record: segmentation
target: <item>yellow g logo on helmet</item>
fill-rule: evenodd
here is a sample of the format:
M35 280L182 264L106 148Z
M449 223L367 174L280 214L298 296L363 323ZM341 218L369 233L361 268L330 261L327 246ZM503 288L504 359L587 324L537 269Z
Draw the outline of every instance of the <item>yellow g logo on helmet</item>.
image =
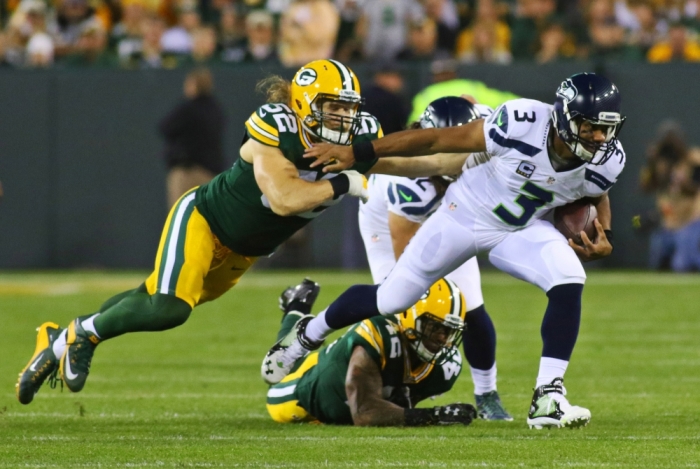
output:
M361 126L361 120L359 116L363 102L360 93L360 86L356 76L348 67L335 60L317 60L307 64L297 71L291 83L291 107L300 119L303 128L313 136L320 140L336 144L349 145L356 131Z
M443 362L450 358L462 340L462 332L465 328L466 302L461 292L454 282L443 278L434 283L415 305L402 313L396 315L409 344L422 361L434 363Z

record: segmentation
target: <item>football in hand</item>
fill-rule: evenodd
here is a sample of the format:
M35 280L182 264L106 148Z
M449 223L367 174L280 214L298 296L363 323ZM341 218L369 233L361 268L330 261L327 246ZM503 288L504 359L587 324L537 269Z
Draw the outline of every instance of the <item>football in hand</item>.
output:
M597 216L597 211L594 205L585 200L580 200L556 208L554 214L554 225L567 239L572 239L577 245L584 245L579 232L584 231L590 240L595 243L597 232L594 222Z

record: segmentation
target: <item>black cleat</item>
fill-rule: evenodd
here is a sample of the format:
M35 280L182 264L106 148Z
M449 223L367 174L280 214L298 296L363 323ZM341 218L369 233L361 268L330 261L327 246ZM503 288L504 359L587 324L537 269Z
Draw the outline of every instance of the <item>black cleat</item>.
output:
M317 298L321 288L319 284L306 277L301 283L295 286L291 286L283 291L279 298L279 308L283 311L285 315L290 311L294 309L300 309L302 314L310 314L313 305Z

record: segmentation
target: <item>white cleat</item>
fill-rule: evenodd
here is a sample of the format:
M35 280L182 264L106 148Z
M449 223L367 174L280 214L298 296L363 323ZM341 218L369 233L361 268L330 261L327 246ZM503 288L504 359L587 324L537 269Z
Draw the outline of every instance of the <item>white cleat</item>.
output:
M267 353L261 365L261 375L264 381L270 385L276 384L282 381L290 372L298 360L306 356L310 351L318 349L321 344L310 344L310 347L302 345L299 339L300 330L302 334L307 324L315 316L307 315L300 318L295 325L286 336L279 340Z
M585 408L571 405L566 398L566 390L563 385L563 378L556 378L549 384L538 387L535 391L528 416L527 423L530 429L557 428L580 428L586 426L591 419L591 414L589 410Z

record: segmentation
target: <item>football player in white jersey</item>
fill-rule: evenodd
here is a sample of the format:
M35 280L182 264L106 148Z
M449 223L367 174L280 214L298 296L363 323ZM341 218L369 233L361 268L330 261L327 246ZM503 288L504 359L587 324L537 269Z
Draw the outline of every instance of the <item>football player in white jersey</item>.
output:
M368 181L369 201L359 206L359 227L364 243L374 283L379 284L385 279L410 240L421 225L438 207L452 178L437 176L426 178L411 178L383 175L372 175ZM467 309L466 328L463 332L463 343L466 357L469 364L474 385L476 406L479 417L486 420L514 420L502 404L496 387L497 371L495 356L496 348L496 331L484 305L477 259L473 257L446 277L456 283L464 295ZM450 96L437 99L430 103L422 115L420 121L412 124L410 128L438 128L462 125L480 118L485 118L493 114L493 109L484 105L476 105L463 98Z
M320 345L324 337L332 331L377 314L389 315L404 310L416 301L431 284L480 252L489 252L490 261L500 269L541 288L549 297L541 328L543 346L535 390L527 421L531 428L585 426L592 416L588 409L570 404L565 396L563 378L577 339L581 314L581 298L586 275L581 262L608 256L612 251L611 213L608 192L618 178L625 164L625 154L617 137L625 119L620 112L621 97L618 88L606 78L592 73L581 73L566 79L557 89L554 106L527 98L505 102L486 120L480 119L458 127L412 130L396 133L368 144L361 143L348 147L320 145L307 151L308 156L316 158L315 164L327 164L326 171L342 169L356 160L363 161L374 157L466 152L482 153L448 190L440 207L420 228L382 285L357 285L350 288L314 319L301 320L294 331L295 337L285 349L279 349L275 358L280 376L285 374L295 359ZM552 209L583 198L591 200L597 208L596 238L592 241L582 232L583 247L566 240L544 217Z

